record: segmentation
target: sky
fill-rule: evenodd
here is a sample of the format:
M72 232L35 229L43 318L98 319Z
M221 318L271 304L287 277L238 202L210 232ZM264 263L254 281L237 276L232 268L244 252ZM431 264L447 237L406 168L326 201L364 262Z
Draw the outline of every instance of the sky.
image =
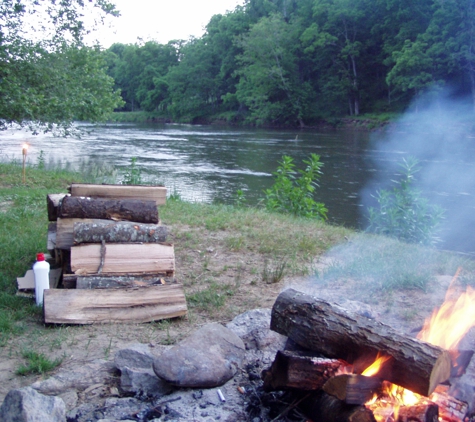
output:
M95 32L94 38L98 40L103 47L108 48L114 43L133 44L140 38L146 41L152 40L164 44L173 39L187 39L191 36L198 38L203 35L205 27L214 14L223 14L234 9L238 5L242 5L245 0L110 0L122 14L120 18L112 18L102 27Z

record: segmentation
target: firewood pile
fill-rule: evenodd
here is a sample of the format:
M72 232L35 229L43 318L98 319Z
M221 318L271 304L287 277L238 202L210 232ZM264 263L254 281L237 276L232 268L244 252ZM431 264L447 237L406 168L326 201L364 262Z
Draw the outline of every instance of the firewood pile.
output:
M174 244L167 243L167 228L160 223L158 206L166 203L166 188L159 186L143 186L72 184L69 189L70 194L50 194L47 198L48 218L50 222L48 234L48 250L61 270L61 277L58 286L44 291L44 323L88 324L98 322L146 322L186 315L187 309L183 287L175 278Z
M264 390L268 392L286 391L292 395L293 407L297 407L311 420L322 422L372 422L376 421L395 422L417 421L422 422L459 422L467 420L468 404L451 396L449 387L456 377L461 376L470 362L474 351L448 351L399 332L386 325L293 289L287 289L279 295L272 309L271 329L288 337L288 348L278 352L271 366L262 373Z

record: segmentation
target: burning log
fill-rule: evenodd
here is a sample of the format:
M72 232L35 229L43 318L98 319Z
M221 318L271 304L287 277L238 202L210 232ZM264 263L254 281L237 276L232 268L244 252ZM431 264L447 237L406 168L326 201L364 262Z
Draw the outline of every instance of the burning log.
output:
M66 196L62 200L58 212L58 217L63 218L76 218L103 219L119 221L125 220L128 221L133 221L141 223L150 223L155 224L159 222L158 209L155 201L143 201L131 199L113 199Z
M315 421L322 422L376 422L374 417L372 411L364 406L359 406L349 405L338 399L321 391L314 393L302 401L299 407L305 414L307 417Z
M133 222L104 220L94 220L93 222L75 221L73 229L73 239L75 244L88 243L100 243L104 241L108 243L123 243L132 242L155 243L165 242L167 237L167 227L154 224L145 224Z
M372 399L375 393L382 385L382 380L378 378L365 376L357 374L341 374L331 378L324 384L323 389L326 393L336 397L348 404L356 404L360 405L365 403Z
M446 388L439 386L431 395L430 399L438 404L439 408L439 415L441 421L450 422L456 422L463 421L466 414L468 410L468 404L464 402L459 400L447 393Z
M327 380L332 377L339 371L352 367L345 362L337 359L320 358L309 356L302 356L296 352L282 351L278 351L274 361L269 370L264 370L262 376L264 383L264 390L269 391L295 389L306 390L316 390L321 389Z
M451 360L448 352L440 348L402 334L386 325L356 314L350 314L340 307L289 288L279 295L273 307L270 328L279 333L287 336L300 345L331 358L340 358L356 365L359 359L369 358L373 361L380 350L392 358L385 365L384 379L422 395L428 396L433 392L437 385L449 378L451 369Z

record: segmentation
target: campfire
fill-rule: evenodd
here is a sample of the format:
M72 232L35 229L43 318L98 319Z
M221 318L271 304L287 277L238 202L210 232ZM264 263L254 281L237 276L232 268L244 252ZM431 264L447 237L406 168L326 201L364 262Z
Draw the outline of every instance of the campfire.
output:
M403 334L386 325L289 288L278 296L272 311L271 329L287 336L294 346L278 352L272 366L263 372L264 387L265 391L288 390L293 391L299 407L306 416L314 421L389 422L454 422L467 420L468 404L450 395L450 388L465 372L474 352L459 350L460 342L475 323L475 290L469 287L462 294L455 288L456 274L447 292L444 303L425 322L417 337Z

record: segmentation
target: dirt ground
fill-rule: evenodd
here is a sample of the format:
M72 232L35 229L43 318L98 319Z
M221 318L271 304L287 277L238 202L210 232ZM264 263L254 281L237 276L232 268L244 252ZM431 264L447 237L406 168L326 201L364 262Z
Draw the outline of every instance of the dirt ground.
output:
M263 257L245 251L231 252L225 247L221 238L210 239L205 250L194 250L176 247L176 277L183 282L188 297L199 291L214 288L214 295L210 298L188 300L189 313L186 317L143 324L100 324L84 326L65 326L45 327L37 322L25 322L25 334L12 339L0 349L0 403L11 389L29 385L40 379L46 378L52 374L19 376L14 373L24 361L22 351L33 350L44 353L49 359L62 359L60 371L98 359L112 360L116 351L128 344L138 342L153 345L172 344L186 336L196 327L211 321L228 322L241 313L255 308L271 308L278 294L286 288L295 288L335 303L339 303L348 308L365 306L375 318L405 332L410 332L422 326L424 320L436 306L440 306L451 279L451 275L438 276L430 291L410 290L390 293L363 288L358 282L347 279L329 282L318 280L314 277L284 277L280 282L268 284L262 281L262 274L255 270L263 266ZM325 257L315 257L315 265L321 267L328 264ZM474 349L473 337L467 340Z

